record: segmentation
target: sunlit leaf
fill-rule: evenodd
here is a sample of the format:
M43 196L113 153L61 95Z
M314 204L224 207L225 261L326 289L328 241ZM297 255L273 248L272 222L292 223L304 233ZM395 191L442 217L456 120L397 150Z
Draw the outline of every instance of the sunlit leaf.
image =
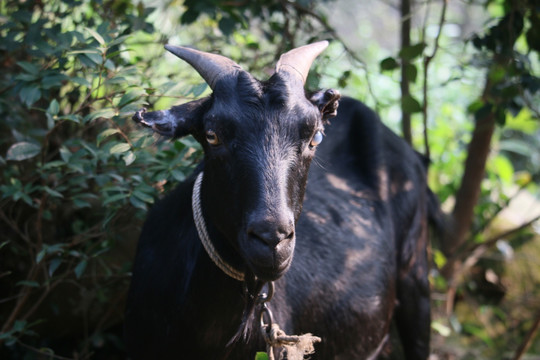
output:
M47 112L52 115L57 115L59 111L59 104L57 100L55 99L53 99L49 105Z
M136 156L133 151L128 151L123 157L123 159L126 165L127 166L131 165L136 159Z
M90 28L86 28L86 29L101 45L105 45L105 41L101 35L97 32L94 30Z
M140 91L130 91L132 92L127 92L127 93L123 95L118 104L118 107L121 108L126 105L134 101L140 97L141 93Z
M508 184L512 182L514 175L514 168L511 163L506 156L502 155L496 155L491 161L489 168L495 173L496 173L499 178L503 183Z
M40 146L34 143L27 142L19 142L14 144L8 149L6 157L7 160L20 161L24 160L29 159L39 154L41 150Z
M114 128L110 128L103 131L97 136L97 145L99 146L102 141L106 138L110 136L119 132L120 130Z
M112 154L123 153L128 151L132 148L131 147L129 144L125 143L120 143L115 145L108 151Z
M256 355L255 360L268 360L269 358L267 354L268 353L261 352L257 352Z

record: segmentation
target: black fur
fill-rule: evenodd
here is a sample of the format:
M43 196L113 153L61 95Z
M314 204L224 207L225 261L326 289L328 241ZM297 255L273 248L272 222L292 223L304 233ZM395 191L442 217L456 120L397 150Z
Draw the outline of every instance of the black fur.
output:
M191 177L153 207L142 232L134 265L125 323L127 349L132 359L254 359L256 351L264 351L265 345L257 329L258 319L250 317L248 321L255 328L250 337L227 347L246 315L254 310L242 283L230 278L214 265L203 248L196 232L191 207L191 194L195 176L203 170L202 205L211 239L224 259L247 274L255 293L261 284L252 279L275 280L276 292L270 304L276 321L289 334L312 333L323 338L311 359L364 359L374 355L389 332L392 320L396 321L406 359L427 359L429 352L430 317L426 251L428 210L437 208L426 184L426 171L421 159L410 147L382 124L374 113L364 105L352 99L341 99L337 116L325 130L327 136L317 150L316 163L309 167L314 151L309 146L312 137L335 112L339 97L333 92L313 94L310 103L300 87L278 73L265 83L260 83L245 72L238 77L217 84L214 95L195 104L173 108L178 123L165 122L165 135L192 133L205 149L205 159ZM164 112L140 113L133 118L157 131L155 124L164 121ZM206 143L205 134L209 129L217 133L222 144L216 147ZM270 254L266 241L286 245Z

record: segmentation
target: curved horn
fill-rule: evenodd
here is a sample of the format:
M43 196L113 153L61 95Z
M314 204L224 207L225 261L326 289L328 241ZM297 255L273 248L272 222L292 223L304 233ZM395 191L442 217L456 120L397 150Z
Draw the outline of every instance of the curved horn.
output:
M232 60L220 55L204 52L189 48L179 46L165 45L165 49L190 64L203 78L213 91L218 79L226 75L234 74L243 69Z
M293 73L300 76L304 84L305 84L310 68L315 58L325 50L328 45L328 41L321 41L314 43L299 47L289 51L281 56L276 66L276 72L284 71L286 72Z

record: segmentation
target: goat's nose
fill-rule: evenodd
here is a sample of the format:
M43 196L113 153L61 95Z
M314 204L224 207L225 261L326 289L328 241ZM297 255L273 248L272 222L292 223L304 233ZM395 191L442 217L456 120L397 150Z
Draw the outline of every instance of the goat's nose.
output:
M255 240L258 240L266 244L272 248L275 248L281 241L293 239L294 235L294 225L292 221L279 221L281 222L260 220L261 221L254 221L249 224L247 232L250 237Z

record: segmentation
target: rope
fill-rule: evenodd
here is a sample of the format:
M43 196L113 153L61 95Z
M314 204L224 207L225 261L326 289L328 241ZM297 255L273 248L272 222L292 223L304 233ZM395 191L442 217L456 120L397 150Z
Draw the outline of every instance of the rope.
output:
M301 335L288 335L282 330L280 328L278 324L274 323L270 325L265 325L261 327L261 331L266 342L267 346L266 350L269 358L269 360L275 360L273 349L284 349L284 351L280 353L280 359L283 359L286 354L286 360L303 360L305 355L313 354L315 352L314 343L321 342L321 338L313 335L309 333Z
M201 208L200 193L203 176L203 172L200 172L197 177L193 188L192 199L192 207L194 220L198 235L207 253L213 262L226 274L232 278L240 281L244 281L244 273L236 269L222 259L214 247L209 237Z

